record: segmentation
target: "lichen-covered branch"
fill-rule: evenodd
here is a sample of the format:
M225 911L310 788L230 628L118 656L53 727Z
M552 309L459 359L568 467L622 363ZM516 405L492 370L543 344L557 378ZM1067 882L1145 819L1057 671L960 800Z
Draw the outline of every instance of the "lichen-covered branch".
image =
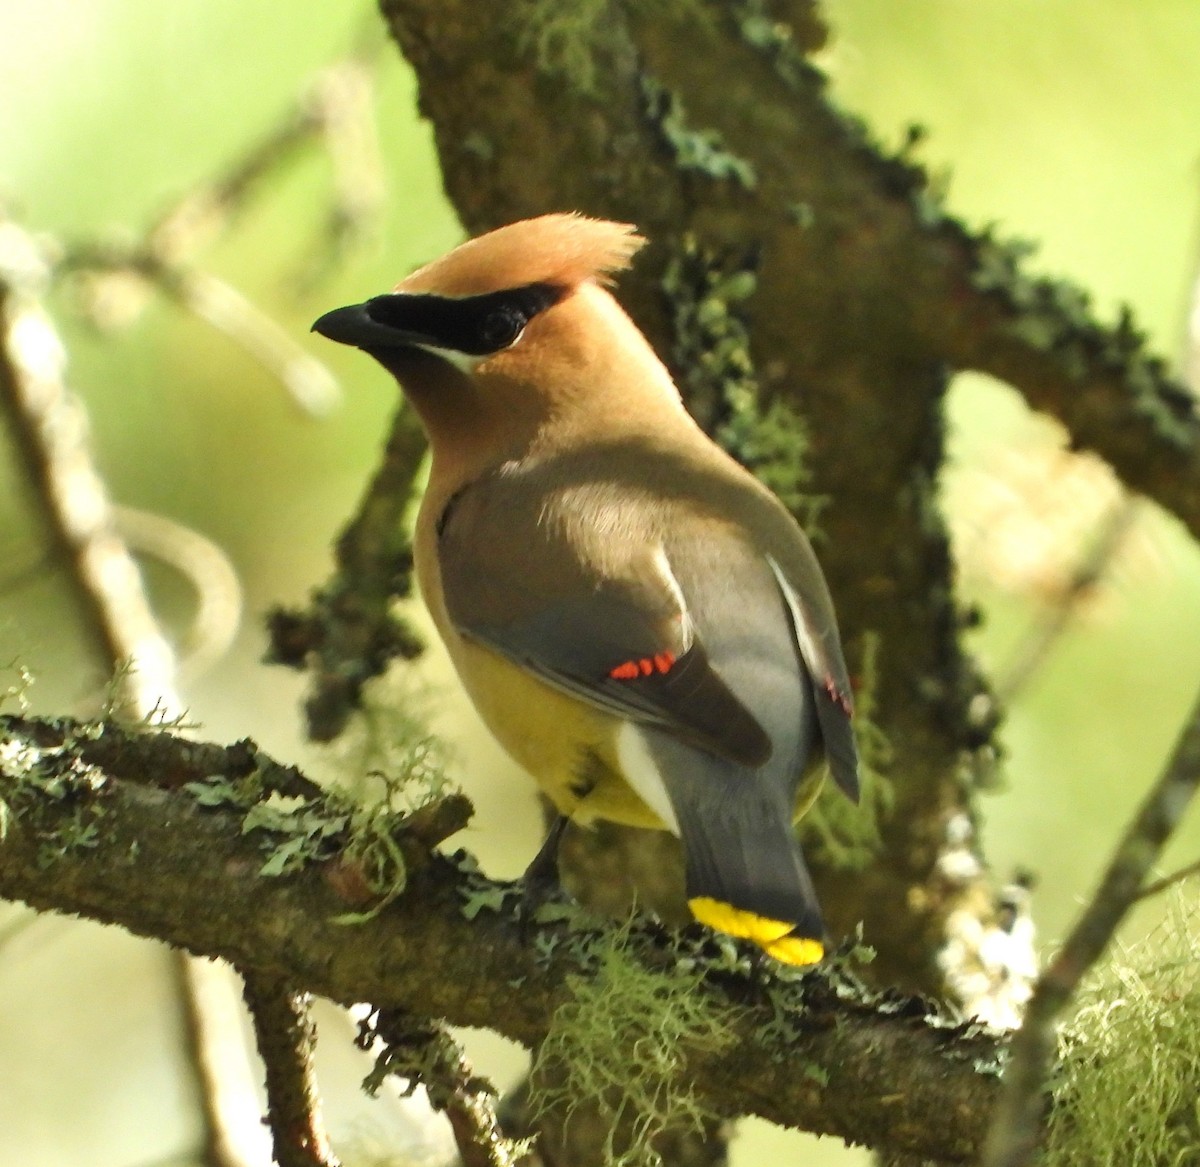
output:
M397 410L382 461L355 514L335 544L337 571L330 581L315 591L311 604L305 609L275 609L268 618L271 640L270 661L312 672L311 690L305 704L309 735L317 742L336 738L360 704L363 684L383 672L396 657L410 661L423 650L423 642L406 620L394 611L395 602L410 595L412 584L412 550L406 518L426 446L425 438L413 411L402 404Z
M258 1049L266 1068L267 1120L271 1128L275 1162L280 1167L338 1167L338 1161L331 1150L323 1121L313 1061L317 1030L310 1014L310 995L292 990L285 982L247 970L244 974L246 1002L252 1016Z
M431 1106L448 1117L458 1150L461 1167L518 1167L529 1160L530 1141L508 1139L498 1121L493 1101L497 1092L491 1083L475 1074L469 1062L443 1022L416 1017L400 1009L381 1010L363 1026L361 1045L376 1040L383 1047L377 1051L375 1068L365 1084L373 1095L387 1075L403 1078L407 1092L423 1085Z
M1200 418L1193 393L1171 373L1167 362L1153 353L1128 308L1111 327L1095 320L1086 294L1067 282L1030 279L1012 256L1018 250L983 236L973 237L954 224L961 241L954 257L955 282L945 290L948 303L957 292L961 302L929 335L955 367L984 371L1016 387L1032 407L1057 417L1067 427L1073 447L1093 450L1109 462L1127 487L1149 497L1177 516L1194 537L1200 537Z
M245 828L246 808L208 796L253 775L273 789L309 790L306 780L244 743L226 750L158 734L131 736L117 730L7 718L0 721L1 895L44 909L77 913L204 954L222 956L240 968L346 1004L364 1000L442 1017L452 1024L486 1026L530 1046L542 1040L571 973L588 977L591 929L577 921L519 925L513 887L490 882L398 829L408 871L408 890L381 912L352 927L343 922L360 886L347 873L337 832L322 834L319 800L302 816L322 844L282 876L265 877L261 869L285 839ZM945 1021L926 1002L894 996L871 996L831 966L803 976L750 968L748 958L697 932L675 938L649 927L630 930L630 959L667 970L677 961L707 970L702 989L736 1012L734 1041L718 1054L692 1053L684 1067L699 1092L724 1114L742 1112L875 1146L892 1146L950 1162L966 1161L977 1151L996 1088L997 1039L983 1031ZM436 838L463 821L450 798L449 819L425 814L422 839Z

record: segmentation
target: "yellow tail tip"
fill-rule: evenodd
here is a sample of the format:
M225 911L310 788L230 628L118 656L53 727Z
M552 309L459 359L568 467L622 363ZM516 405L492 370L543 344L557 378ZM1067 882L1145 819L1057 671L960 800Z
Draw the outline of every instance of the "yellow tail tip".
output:
M723 933L752 941L775 959L793 965L808 965L820 961L824 954L824 945L818 940L791 934L793 924L765 917L709 897L696 897L688 901L691 912L698 921Z

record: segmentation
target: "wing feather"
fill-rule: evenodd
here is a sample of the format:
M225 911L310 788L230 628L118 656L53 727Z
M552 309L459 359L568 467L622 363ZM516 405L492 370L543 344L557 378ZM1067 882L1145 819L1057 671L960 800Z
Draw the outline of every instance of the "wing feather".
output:
M772 741L756 717L723 681L691 623L681 589L660 546L632 543L629 554L613 566L610 555L597 556L594 547L571 545L579 527L545 522L545 498L536 507L524 504L515 483L481 483L462 492L441 523L438 558L447 613L462 636L492 649L555 687L621 717L657 727L709 753L746 766L759 767L771 757ZM642 663L636 674L623 680L624 666Z

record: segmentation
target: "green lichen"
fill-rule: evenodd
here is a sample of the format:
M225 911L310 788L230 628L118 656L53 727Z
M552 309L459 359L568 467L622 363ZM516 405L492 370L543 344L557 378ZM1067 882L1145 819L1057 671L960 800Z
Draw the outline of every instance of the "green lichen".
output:
M803 230L808 230L815 225L817 217L813 206L808 201L795 201L787 204L785 209L789 220L793 225Z
M100 799L107 783L104 774L78 757L77 738L68 737L60 745L43 747L14 736L0 740L0 841L18 820L38 842L37 862L40 867L47 867L78 850L94 848L100 842L102 822L107 813ZM83 732L90 735L96 730L89 725Z
M493 1102L498 1092L489 1080L475 1073L443 1021L431 1021L400 1009L381 1010L360 1023L357 1043L360 1049L378 1049L373 1068L362 1084L367 1094L376 1098L387 1077L401 1078L404 1097L410 1096L418 1086L424 1087L426 1098L434 1110L450 1114L456 1132L464 1127L470 1129L474 1162L499 1167L516 1167L528 1161L535 1144L532 1138L512 1140L504 1137L496 1120Z
M714 129L695 129L688 124L682 99L650 76L642 76L640 84L645 114L655 127L678 168L683 171L696 172L715 180L732 180L748 191L757 187L757 174L752 164L728 150L722 135Z
M525 55L533 58L540 73L552 79L566 81L574 90L586 94L595 93L597 66L593 47L601 33L604 22L611 18L611 0L541 0L529 8L518 34L518 48Z
M360 713L330 750L338 765L339 787L358 802L391 798L411 811L442 798L453 789L446 775L455 758L449 745L428 728L433 706L431 695L401 679L378 678L365 689Z
M1171 380L1162 361L1145 353L1145 334L1136 328L1129 306L1122 306L1116 326L1108 329L1095 322L1088 292L1066 280L1033 277L1024 270L1024 263L1037 247L1031 242L1019 239L1000 240L988 229L976 241L971 283L976 289L1003 297L1013 313L1003 327L1008 334L1032 349L1052 357L1070 380L1082 381L1095 367L1117 374L1128 394L1132 413L1148 422L1160 439L1179 450L1190 451L1195 445L1197 430L1195 402L1187 391Z
M14 706L18 716L26 716L30 708L28 693L34 683L33 673L14 659L0 669L0 712L5 711L7 707Z
M734 0L731 9L736 28L743 42L767 58L778 76L791 88L798 89L803 82L820 83L820 74L809 62L790 25L773 17L765 0Z
M1129 358L1123 368L1125 383L1131 397L1133 412L1146 420L1164 441L1182 451L1190 451L1195 445L1197 431L1194 401L1186 390L1170 381L1161 360L1138 353Z
M376 803L362 805L335 791L313 799L266 790L259 772L235 780L221 775L185 786L201 806L229 808L242 811L242 833L255 836L264 859L258 873L267 878L284 876L338 856L358 866L367 887L375 898L369 910L337 916L336 923L357 923L371 918L405 890L407 874L403 854L396 840L406 815L393 809L394 793L390 781L384 786L389 792Z
M343 783L351 805L348 842L343 853L346 860L358 864L378 900L367 912L346 914L336 919L341 923L357 923L371 918L405 890L406 876L404 857L396 841L397 830L404 818L450 794L454 788L446 775L453 757L449 745L430 731L422 711L422 697L410 689L399 695L381 681L374 685L351 732L344 734L338 748L344 772L352 777ZM340 792L334 795L336 801L344 800L346 795Z
M172 710L173 703L159 697L153 706L146 710L141 700L133 697L138 687L134 680L139 666L133 658L124 658L115 664L103 691L99 716L89 724L99 733L105 725L112 725L130 734L172 731L190 731L200 728L198 723L190 720L186 710Z
M950 182L950 171L944 170L930 174L922 168L921 172L925 180L910 192L910 201L916 214L918 222L925 228L930 230L943 224L949 216L946 207Z
M299 871L310 863L330 859L340 851L350 826L351 808L337 798L309 798L283 794L269 789L263 772L256 770L239 777L217 775L186 784L185 789L201 807L227 809L242 812L242 834L255 836L264 858L259 874L268 877L278 877Z
M881 641L877 633L864 633L860 679L855 696L854 732L859 753L861 790L859 804L853 805L832 784L826 783L812 810L802 821L801 829L804 846L822 865L841 870L864 870L882 848L881 826L891 812L895 797L894 786L885 773L893 759L893 749L885 732L877 721L878 659Z
M447 752L443 744L407 711L378 709L364 713L358 735L342 750L343 759L355 758L353 781L347 789L333 789L313 798L272 791L259 770L238 778L217 775L185 787L203 806L231 808L242 812L242 832L257 838L264 859L259 873L266 878L283 876L337 856L357 869L374 900L367 910L335 916L336 923L354 924L371 919L404 891L407 880L406 864L398 839L408 815L448 793L445 765Z
M494 160L496 153L496 145L492 138L482 131L475 130L468 133L460 142L460 150L488 164Z
M811 478L807 463L809 439L805 420L782 398L763 406L744 310L758 283L751 262L722 262L714 253L701 247L693 235L686 235L663 271L662 287L668 299L673 329L671 360L689 409L714 440L756 474L813 535L824 499L805 490Z
M614 21L621 17L625 8L636 3L641 14L707 21L703 8L693 0L587 0L536 0L521 7L517 36L518 51L524 56L532 58L539 73L552 80L564 83L575 93L595 97L599 72L596 49L612 40Z
M649 970L631 954L629 925L607 931L591 941L591 975L568 977L569 998L555 1011L548 1035L538 1051L531 1076L537 1092L536 1105L540 1113L561 1112L567 1121L580 1101L599 1107L609 1132L603 1159L613 1167L661 1167L662 1159L652 1146L655 1136L665 1129L700 1129L715 1118L685 1077L686 1060L691 1053L717 1054L734 1046L736 1014L717 1004L705 993L701 972Z
M1200 934L1194 908L1189 912L1178 897L1162 927L1137 948L1120 952L1084 987L1075 1016L1063 1029L1044 1167L1128 1167L1200 1163L1200 1108L1197 1104L1196 1075L1200 1060Z
M756 1030L770 1059L777 1064L787 1063L812 1081L819 1082L827 1075L827 1068L817 1063L799 1063L795 1053L812 1029L812 1016L806 1002L810 993L815 990L818 996L840 1001L857 1009L878 1007L878 997L866 988L861 978L862 969L875 959L875 950L863 942L861 924L837 948L827 954L820 964L801 967L772 963L770 979L765 979L758 973L759 993L771 1013L770 1019L756 1023Z

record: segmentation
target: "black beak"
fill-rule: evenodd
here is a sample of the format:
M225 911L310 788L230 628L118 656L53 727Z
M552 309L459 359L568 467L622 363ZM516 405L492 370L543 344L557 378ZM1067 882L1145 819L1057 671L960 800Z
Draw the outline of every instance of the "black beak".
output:
M384 323L372 316L371 309L382 296L362 303L335 309L323 315L313 323L311 330L333 341L371 351L408 347L428 338L420 334Z

